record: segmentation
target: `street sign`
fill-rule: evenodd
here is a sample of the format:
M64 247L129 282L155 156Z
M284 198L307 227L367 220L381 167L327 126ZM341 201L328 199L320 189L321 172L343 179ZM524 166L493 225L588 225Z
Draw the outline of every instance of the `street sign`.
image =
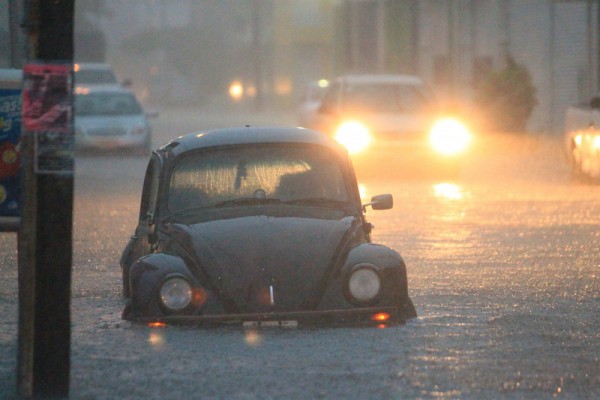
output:
M21 114L21 71L13 69L0 69L0 231L18 231L20 205L20 176L19 172L20 160Z

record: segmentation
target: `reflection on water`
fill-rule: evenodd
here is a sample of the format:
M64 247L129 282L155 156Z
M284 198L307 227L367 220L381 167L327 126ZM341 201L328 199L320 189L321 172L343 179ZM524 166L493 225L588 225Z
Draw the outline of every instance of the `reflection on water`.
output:
M164 336L160 333L155 331L151 331L148 338L148 341L155 350L160 350L164 346L165 342Z
M463 189L458 185L450 183L438 183L433 185L433 192L435 197L438 198L448 200L462 200L464 197Z
M251 347L255 347L259 346L262 342L262 335L258 332L254 330L249 330L244 333L244 340L247 345Z

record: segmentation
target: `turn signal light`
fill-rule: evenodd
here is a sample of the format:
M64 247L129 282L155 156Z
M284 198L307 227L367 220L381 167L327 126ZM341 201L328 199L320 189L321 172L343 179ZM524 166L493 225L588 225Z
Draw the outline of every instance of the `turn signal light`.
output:
M150 322L148 323L148 327L153 328L164 328L167 326L166 323L165 323L161 321L153 321L155 322Z
M376 313L371 316L371 320L380 322L384 322L389 320L390 318L390 314L386 313Z

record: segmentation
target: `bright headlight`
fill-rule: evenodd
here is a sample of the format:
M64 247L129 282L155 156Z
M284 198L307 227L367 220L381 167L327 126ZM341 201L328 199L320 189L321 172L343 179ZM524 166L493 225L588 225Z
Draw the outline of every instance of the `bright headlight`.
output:
M472 138L468 128L461 122L452 118L445 118L436 122L431 129L429 138L432 146L439 153L447 155L454 155L462 152L466 150L470 143Z
M381 287L381 281L378 272L371 266L364 265L357 268L350 274L348 281L348 289L350 294L354 300L360 303L367 303L375 299L379 294Z
M177 312L182 310L189 306L192 301L193 295L190 283L185 279L181 277L173 277L167 279L162 285L159 293L162 304L170 311Z
M353 121L349 121L340 125L335 133L335 139L345 147L351 155L352 154L357 153L367 148L371 141L371 136L367 127L359 122Z
M596 150L600 149L600 136L594 136L593 140L592 141L592 147L595 151Z

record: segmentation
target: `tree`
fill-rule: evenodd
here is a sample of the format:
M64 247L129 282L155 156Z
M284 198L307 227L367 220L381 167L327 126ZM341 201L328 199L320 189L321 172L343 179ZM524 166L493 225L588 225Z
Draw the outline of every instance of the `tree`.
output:
M489 128L496 131L525 133L527 122L538 102L532 79L526 67L516 62L510 55L503 69L491 73L481 84L477 89L475 98L476 102L481 108Z

